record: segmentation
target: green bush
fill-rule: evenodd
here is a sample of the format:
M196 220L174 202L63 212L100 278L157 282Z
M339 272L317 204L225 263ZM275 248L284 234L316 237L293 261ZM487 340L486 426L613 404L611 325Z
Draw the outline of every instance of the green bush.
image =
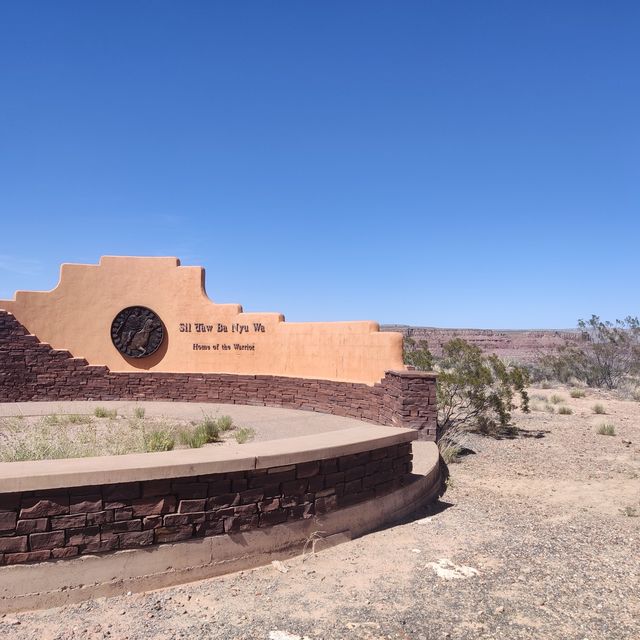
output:
M427 341L421 340L417 342L412 337L406 337L403 342L403 359L405 364L414 367L418 370L425 371L431 371L434 367L434 358L428 347Z
M528 382L528 374L522 367L505 364L498 356L484 354L479 348L460 338L454 338L443 345L443 357L436 360L429 351L426 342L422 341L418 345L411 339L405 340L405 362L421 369L435 370L438 374L437 400L438 408L438 429L440 438L449 429L462 426L467 430L475 430L485 433L491 433L507 426L511 419L511 413L516 407L513 399L517 393L520 397L520 408L525 412L529 412L529 399L525 388Z

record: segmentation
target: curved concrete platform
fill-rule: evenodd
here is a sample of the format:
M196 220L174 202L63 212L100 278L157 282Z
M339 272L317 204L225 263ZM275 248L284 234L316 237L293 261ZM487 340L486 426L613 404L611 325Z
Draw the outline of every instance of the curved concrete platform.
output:
M252 405L195 402L161 401L36 401L30 402L0 403L0 418L16 416L31 417L53 415L92 415L97 406L116 411L119 417L133 417L135 408L144 408L146 418L176 419L200 421L205 415L217 418L224 415L230 416L238 426L244 426L254 428L256 432L252 441L261 441L348 429L363 426L363 422L357 419L312 411Z
M9 493L54 490L69 487L84 487L117 483L127 483L275 468L335 457L357 454L372 449L392 446L414 440L417 434L411 430L373 425L364 425L342 430L240 445L233 443L222 446L180 449L165 452L139 453L110 456L0 463L0 493Z
M307 519L279 524L266 528L163 545L151 548L120 551L104 556L87 555L76 558L44 563L3 567L0 571L0 613L58 606L97 597L150 590L216 576L265 564L275 559L283 559L301 553L312 536L320 535L323 541L316 545L317 549L341 543L398 520L436 499L441 493L442 478L438 449L434 443L414 442L414 473L406 486L375 499Z

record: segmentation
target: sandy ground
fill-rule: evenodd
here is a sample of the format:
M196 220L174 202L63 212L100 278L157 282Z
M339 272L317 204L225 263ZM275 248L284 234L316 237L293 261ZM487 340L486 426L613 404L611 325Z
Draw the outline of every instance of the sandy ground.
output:
M477 452L452 465L449 489L439 504L400 523L347 544L306 555L286 562L286 574L271 566L155 592L94 601L62 608L13 615L0 619L0 636L6 640L92 638L143 639L203 638L288 640L352 638L357 639L473 639L478 638L607 640L640 638L640 516L640 458L640 403L617 400L608 394L589 392L586 398L571 399L567 389L533 390L534 395L561 395L574 415L550 414L543 410L516 416L521 432L514 438L499 440L473 438L471 445ZM597 426L604 421L615 424L616 436L597 435ZM606 407L606 415L593 415L592 406L598 401ZM534 405L545 406L542 400L534 399Z

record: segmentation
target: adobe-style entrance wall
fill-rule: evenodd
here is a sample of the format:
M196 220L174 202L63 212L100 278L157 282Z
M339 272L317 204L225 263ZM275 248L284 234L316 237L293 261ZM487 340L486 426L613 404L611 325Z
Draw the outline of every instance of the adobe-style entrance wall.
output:
M0 402L17 402L39 400L159 400L253 404L317 411L335 415L352 417L383 425L411 428L417 431L421 440L436 440L436 378L434 374L412 371L387 371L380 382L371 386L366 384L325 380L263 375L236 375L209 373L112 372L107 367L89 365L85 359L72 357L68 351L53 349L28 332L11 313L0 311Z
M398 333L380 332L376 322L285 322L281 313L244 313L240 304L216 304L207 297L204 287L204 270L200 267L182 267L177 258L103 257L98 265L62 264L59 284L49 292L17 291L14 300L0 300L0 308L9 311L33 334L56 349L64 349L94 365L103 365L115 372L147 371L178 373L208 373L253 374L357 382L371 385L380 381L388 370L403 370L402 335ZM153 311L164 327L164 340L153 354L138 358L125 356L114 346L112 322L122 311L132 307L145 307Z

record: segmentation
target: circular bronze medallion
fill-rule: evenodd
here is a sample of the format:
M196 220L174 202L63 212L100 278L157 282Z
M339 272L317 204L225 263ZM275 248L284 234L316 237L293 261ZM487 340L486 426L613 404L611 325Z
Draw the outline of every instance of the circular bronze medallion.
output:
M116 315L111 326L111 336L113 344L123 355L134 358L141 358L153 354L162 344L164 337L164 329L163 324L158 315L150 309L142 306L132 306L124 309Z

